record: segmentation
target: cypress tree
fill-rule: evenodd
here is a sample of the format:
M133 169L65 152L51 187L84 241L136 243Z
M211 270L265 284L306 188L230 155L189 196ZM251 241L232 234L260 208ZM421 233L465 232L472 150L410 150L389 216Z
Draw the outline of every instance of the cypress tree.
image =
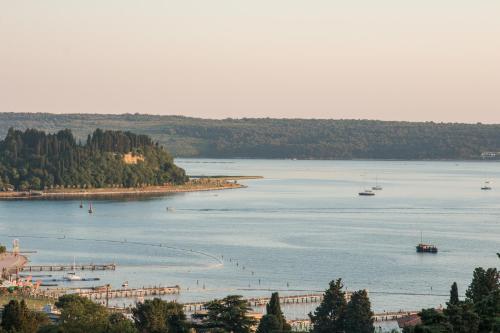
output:
M455 282L454 282L451 287L450 294L450 299L449 304L451 305L455 305L459 304L459 299L457 283Z
M371 333L374 331L373 318L373 313L371 310L371 306L369 298L366 290L362 290L355 292L351 295L351 299L347 306L346 310L345 319L345 333Z
M266 314L261 318L260 322L256 331L256 333L275 333L282 332L282 326L278 318L274 315L270 314Z
M345 297L345 293L343 290L343 284L341 278L330 282L329 287L324 294L323 300L313 314L311 312L309 315L313 327L311 333L344 333L344 324L346 307L347 305Z
M282 331L287 331L285 332L291 331L291 327L287 322L285 317L281 309L280 305L279 294L276 292L271 295L271 297L270 301L266 306L266 311L268 315L274 315L278 321L279 323L279 330Z

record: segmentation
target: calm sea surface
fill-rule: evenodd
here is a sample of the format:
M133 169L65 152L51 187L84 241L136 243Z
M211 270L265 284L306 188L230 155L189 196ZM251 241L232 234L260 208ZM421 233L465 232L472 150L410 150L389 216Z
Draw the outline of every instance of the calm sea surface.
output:
M74 256L77 263L118 263L116 272L82 272L82 277L100 277L101 281L84 285L110 283L117 288L126 280L130 287L154 285L181 285L180 301L206 300L231 294L251 296L270 295L268 290L280 290L284 294L302 294L325 289L330 280L341 277L349 290L368 288L375 311L419 308L444 304L451 282L457 281L462 295L469 283L474 266L499 267L495 253L500 251L500 164L485 162L429 162L217 160L181 159L176 162L193 175L263 175L265 179L240 181L249 188L233 190L179 194L139 200L99 200L93 202L94 215L79 207L79 200L0 201L0 243L10 244L14 238L19 239L22 249L38 251L29 257L33 264L49 263L72 264ZM439 246L439 254L418 254L414 251L422 230L424 240ZM358 197L358 191L375 184L377 178L383 189L374 197ZM492 180L493 191L480 191L485 179ZM303 317L308 308L293 310L296 317Z

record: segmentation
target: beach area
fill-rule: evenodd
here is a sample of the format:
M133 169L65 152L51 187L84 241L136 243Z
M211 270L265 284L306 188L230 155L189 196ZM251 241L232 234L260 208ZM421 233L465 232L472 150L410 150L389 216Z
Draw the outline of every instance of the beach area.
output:
M151 196L164 195L172 193L194 192L201 191L210 191L232 189L245 188L246 186L237 182L238 180L259 179L263 177L257 176L218 176L214 177L203 177L193 178L184 184L178 185L148 186L128 188L118 187L94 188L57 188L40 191L12 191L0 192L0 200L19 199L48 199L90 197L130 196Z

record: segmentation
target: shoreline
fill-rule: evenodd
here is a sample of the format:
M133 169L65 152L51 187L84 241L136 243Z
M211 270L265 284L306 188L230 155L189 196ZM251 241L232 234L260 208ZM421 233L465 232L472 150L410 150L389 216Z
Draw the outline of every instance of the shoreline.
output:
M26 200L35 199L77 198L127 196L151 196L166 195L172 193L180 193L195 192L210 191L234 189L246 188L248 186L237 183L236 181L242 179L260 179L263 177L253 176L217 176L215 177L210 177L196 178L191 180L185 184L181 185L174 185L154 186L130 188L104 188L82 189L54 189L45 191L19 192L0 192L0 200L15 200L22 199Z

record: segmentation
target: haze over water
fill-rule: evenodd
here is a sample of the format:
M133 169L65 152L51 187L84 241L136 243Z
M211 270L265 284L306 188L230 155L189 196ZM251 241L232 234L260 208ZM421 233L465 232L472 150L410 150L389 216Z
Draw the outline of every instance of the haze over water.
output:
M132 288L157 284L182 286L179 301L206 300L231 294L251 296L270 295L267 289L298 294L324 290L330 280L341 277L349 290L368 288L375 311L420 308L444 304L448 294L451 283L456 280L463 295L476 266L493 267L499 265L495 253L500 250L500 174L497 162L316 161L180 159L176 162L192 175L263 175L265 179L240 181L248 185L247 189L179 194L135 201L125 200L93 201L94 215L79 207L79 200L0 201L0 243L10 244L14 237L19 238L22 249L39 251L30 257L33 263L72 263L75 256L77 263L95 263L116 262L119 268L114 272L82 272L83 277L100 277L99 285L109 282L117 288L126 280ZM425 240L440 247L437 255L415 253L415 246L420 240L421 230ZM358 197L357 192L374 185L377 176L383 190L374 197ZM485 180L492 180L493 191L479 190ZM430 294L437 295L392 295L387 293Z

